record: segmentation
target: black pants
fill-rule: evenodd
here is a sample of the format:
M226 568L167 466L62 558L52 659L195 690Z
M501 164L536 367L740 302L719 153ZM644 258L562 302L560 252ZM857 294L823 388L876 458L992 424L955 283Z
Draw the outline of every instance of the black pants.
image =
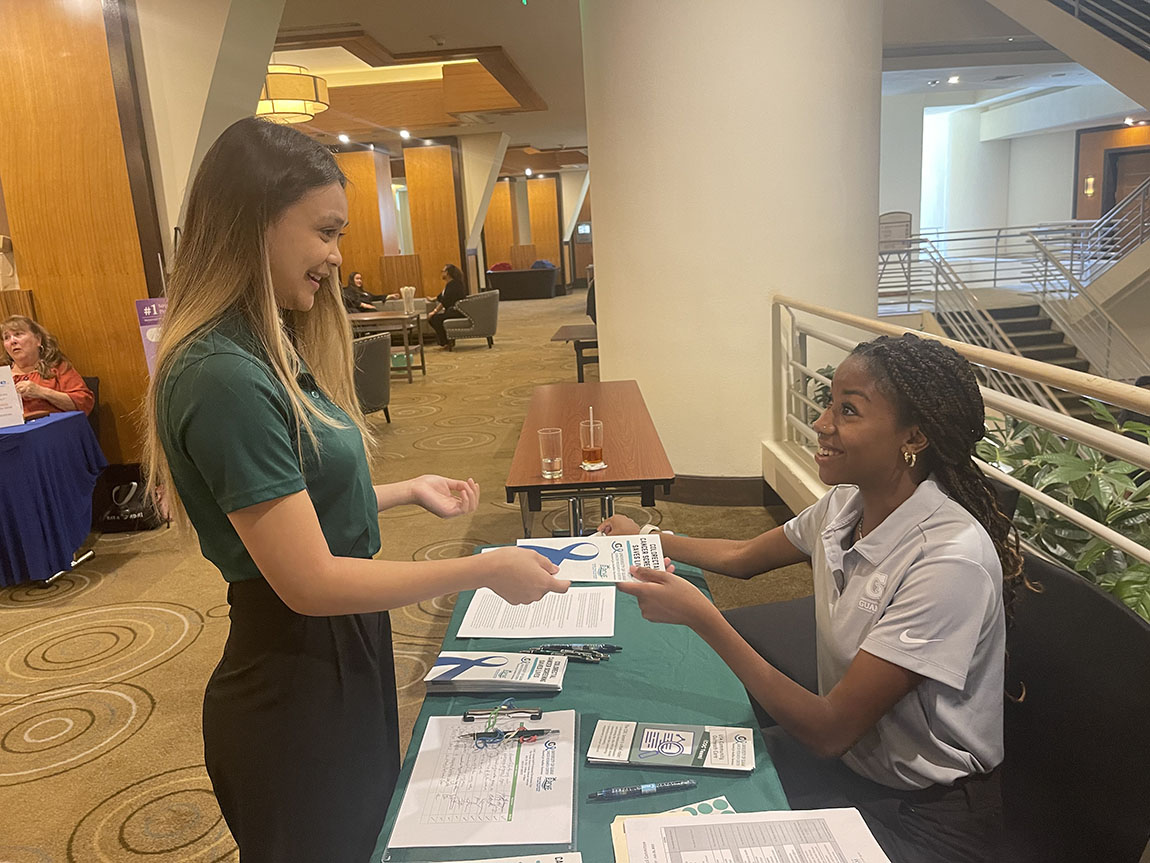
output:
M428 320L436 334L437 344L442 346L447 344L448 340L445 329L444 321L451 319L466 318L465 314L453 308L444 310L442 313L428 316Z
M290 611L262 578L229 585L231 628L223 655L208 684L204 699L203 722L206 764L222 813L239 847L241 863L315 863L367 863L385 818L399 772L398 719L390 624L387 613L308 618Z
M934 786L918 791L899 791L860 777L838 759L819 759L779 727L759 705L754 704L769 752L792 809L857 807L884 852L895 863L991 863L998 860L1002 829L1002 810L999 771L968 777L950 786ZM813 692L818 692L814 603L813 596L797 600L732 610L724 614L733 626L756 651L782 672Z

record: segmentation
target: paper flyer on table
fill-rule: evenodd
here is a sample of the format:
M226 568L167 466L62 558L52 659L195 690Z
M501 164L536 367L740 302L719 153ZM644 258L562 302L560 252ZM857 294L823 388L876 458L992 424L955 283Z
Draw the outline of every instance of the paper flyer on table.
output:
M664 555L658 534L626 536L590 536L582 538L563 537L559 538L518 539L517 546L531 549L543 555L559 567L558 577L572 581L585 582L610 582L635 581L628 571L630 566L637 566L658 570L664 570Z
M457 633L458 638L610 637L614 635L615 589L610 586L573 587L563 594L549 593L536 602L523 605L512 605L487 588L478 589L471 599Z
M528 720L530 728L557 731L527 743L510 739L486 745L467 735L487 730L483 720L468 723L455 716L430 717L388 846L392 847L417 847L556 844L571 843L573 828L575 750L575 710L546 712L539 722ZM497 727L509 733L522 726L516 721L503 719Z
M674 815L636 819L627 823L625 833L629 860L647 863L682 863L705 860L726 863L748 860L765 861L835 861L839 863L890 863L856 809L832 809L765 812L717 816Z
M582 863L582 857L580 852L562 852L558 853L536 854L524 856L493 858L485 858L481 860L466 860L448 861L448 863Z
M707 769L752 772L755 765L754 734L750 727L699 726L665 723L622 721L599 719L588 748L587 759L589 763L616 763L647 767L670 767L682 769Z
M0 365L0 428L24 424L22 396L17 392L11 367L7 365Z
M669 815L733 815L737 813L726 797L722 796L661 812L616 816L611 824L612 845L615 857L615 863L630 863L626 842L626 831L628 823L635 819L651 818Z

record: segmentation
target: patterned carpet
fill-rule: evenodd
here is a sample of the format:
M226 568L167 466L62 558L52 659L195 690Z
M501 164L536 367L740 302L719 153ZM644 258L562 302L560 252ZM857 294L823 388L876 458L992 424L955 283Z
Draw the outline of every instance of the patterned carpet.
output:
M94 559L48 586L0 589L0 863L179 863L239 860L215 803L203 765L200 712L204 684L220 655L228 629L225 586L217 571L201 558L194 536L160 531L100 536ZM573 348L548 340L559 325L585 322L583 293L557 299L503 303L493 351L481 340L460 342L454 353L428 348L428 376L393 380L390 426L380 413L371 419L381 442L372 460L375 481L384 482L428 472L476 479L483 489L480 509L469 518L443 521L411 506L382 514L383 557L401 560L439 559L470 554L478 545L511 542L522 533L518 505L505 503L502 486L534 385L575 380ZM404 749L425 692L421 681L445 631L455 597L442 597L392 612ZM699 507L661 502L649 510L623 499L617 511L694 535L745 537L774 524L762 508ZM809 568L800 566L744 583L713 575L708 578L720 608L788 598L809 592ZM537 532L563 526L566 512L559 504L536 519Z

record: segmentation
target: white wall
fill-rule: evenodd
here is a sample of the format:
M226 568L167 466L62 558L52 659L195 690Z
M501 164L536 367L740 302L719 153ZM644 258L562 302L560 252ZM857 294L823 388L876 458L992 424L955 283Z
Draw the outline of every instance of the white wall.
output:
M911 212L913 231L920 228L920 205L922 194L923 120L926 97L919 94L882 96L881 125L879 212L902 211Z
M1011 146L1009 141L981 142L980 137L980 112L974 108L952 112L948 116L948 137L949 159L947 174L946 227L950 231L1003 226L1007 223L1008 216Z
M1076 133L1070 131L1016 138L1010 141L1010 149L1007 223L1011 225L1030 225L1042 222L1070 220L1073 211Z

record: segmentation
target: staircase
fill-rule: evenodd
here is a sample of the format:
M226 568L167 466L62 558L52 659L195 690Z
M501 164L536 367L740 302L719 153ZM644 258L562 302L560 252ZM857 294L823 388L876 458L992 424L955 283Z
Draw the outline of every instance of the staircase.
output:
M1090 364L1055 326L1051 318L1045 314L1038 304L984 310L1022 356L1077 371L1090 372ZM992 348L996 347L991 339L972 338L968 335L974 323L974 316L967 311L952 312L938 311L935 316L948 337ZM1092 413L1079 396L1055 390L1053 394L1068 415L1087 421L1093 421Z

